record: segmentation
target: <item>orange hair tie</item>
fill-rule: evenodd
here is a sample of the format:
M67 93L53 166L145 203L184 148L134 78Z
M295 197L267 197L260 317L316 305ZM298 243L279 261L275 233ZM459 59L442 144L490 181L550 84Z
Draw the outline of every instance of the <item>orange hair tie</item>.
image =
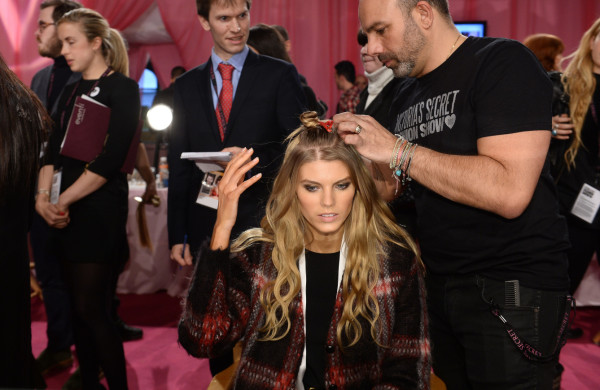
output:
M331 120L328 120L324 121L319 121L320 125L329 133L331 133L333 129L333 121Z

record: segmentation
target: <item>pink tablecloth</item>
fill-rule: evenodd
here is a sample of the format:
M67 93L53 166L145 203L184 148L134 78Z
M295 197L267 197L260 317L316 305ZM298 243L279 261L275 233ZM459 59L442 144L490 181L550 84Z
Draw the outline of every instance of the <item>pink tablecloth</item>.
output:
M125 269L121 274L118 282L117 293L135 293L139 294L152 293L161 290L166 290L171 296L181 295L187 287L187 277L191 271L191 267L180 268L176 263L170 260L169 255L167 224L167 188L158 189L158 194L161 200L160 206L145 205L146 218L150 238L153 245L153 251L140 245L136 213L138 205L134 198L143 194L144 186L131 186L129 190L129 212L127 224L127 234L130 251L130 260Z

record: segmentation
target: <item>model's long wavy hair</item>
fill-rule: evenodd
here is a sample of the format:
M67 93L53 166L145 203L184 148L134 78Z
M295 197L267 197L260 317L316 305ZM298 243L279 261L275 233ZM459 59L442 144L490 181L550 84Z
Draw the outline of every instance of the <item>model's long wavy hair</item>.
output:
M354 147L346 145L336 132L329 133L320 125L316 112L308 112L301 115L302 125L288 137L288 144L282 166L275 180L260 229L251 229L241 234L232 244L232 252L240 251L259 241L273 243L272 261L277 272L275 278L263 286L260 297L267 318L262 330L265 334L263 340L279 340L289 332L291 326L289 306L301 289L301 281L297 261L307 243L312 239L299 206L296 194L299 168L306 163L319 160L328 161L342 161L348 168L356 191L350 213L344 224L344 235L347 246L347 258L341 286L344 305L341 319L337 328L337 339L340 346L352 346L361 338L363 330L358 320L361 316L370 323L370 332L374 340L378 340L378 328L379 308L373 289L380 275L380 261L388 253L390 245L399 245L409 249L417 256L417 248L407 233L395 223L394 218L387 205L379 196L371 175Z
M108 23L101 14L93 10L85 8L78 8L67 13L57 22L57 26L65 22L74 23L80 23L82 30L84 34L90 42L96 37L100 37L102 41L102 47L101 45L102 54L107 63L114 70L121 73L126 76L129 76L129 65L127 51L125 43L119 31L110 27Z
M589 109L593 94L596 87L596 81L593 75L593 65L590 44L597 37L600 32L600 19L597 19L594 23L584 34L577 50L565 58L571 60L562 77L562 81L566 92L570 98L569 108L571 120L574 125L573 139L571 144L564 154L564 158L567 165L568 169L575 166L575 158L582 143L581 137L581 133L585 117Z
M18 78L8 67L0 55L0 203L4 202L9 196L25 197L33 191L39 167L39 159L41 146L46 139L48 132L52 125L51 121L43 105L32 91L21 82Z

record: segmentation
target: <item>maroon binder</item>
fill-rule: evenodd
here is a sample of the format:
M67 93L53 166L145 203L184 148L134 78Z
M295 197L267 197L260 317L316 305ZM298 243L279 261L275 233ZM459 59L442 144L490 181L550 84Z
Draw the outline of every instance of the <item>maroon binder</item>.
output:
M76 98L63 142L61 146L61 154L68 157L87 162L94 160L102 151L106 139L109 122L111 109L86 95L81 95Z
M81 95L76 98L73 110L68 124L66 133L61 148L61 154L68 157L87 162L94 160L102 151L106 140L110 117L111 109L103 104L86 95ZM139 142L141 137L142 122L140 121L128 150L126 158L120 172L128 173L132 173L135 164Z

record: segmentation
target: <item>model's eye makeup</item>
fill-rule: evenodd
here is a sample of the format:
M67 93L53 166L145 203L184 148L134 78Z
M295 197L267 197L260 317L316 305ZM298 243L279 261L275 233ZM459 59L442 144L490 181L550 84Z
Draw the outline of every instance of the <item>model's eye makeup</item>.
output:
M346 189L350 186L351 182L349 181L345 182L336 184L336 188L341 190L345 190Z

